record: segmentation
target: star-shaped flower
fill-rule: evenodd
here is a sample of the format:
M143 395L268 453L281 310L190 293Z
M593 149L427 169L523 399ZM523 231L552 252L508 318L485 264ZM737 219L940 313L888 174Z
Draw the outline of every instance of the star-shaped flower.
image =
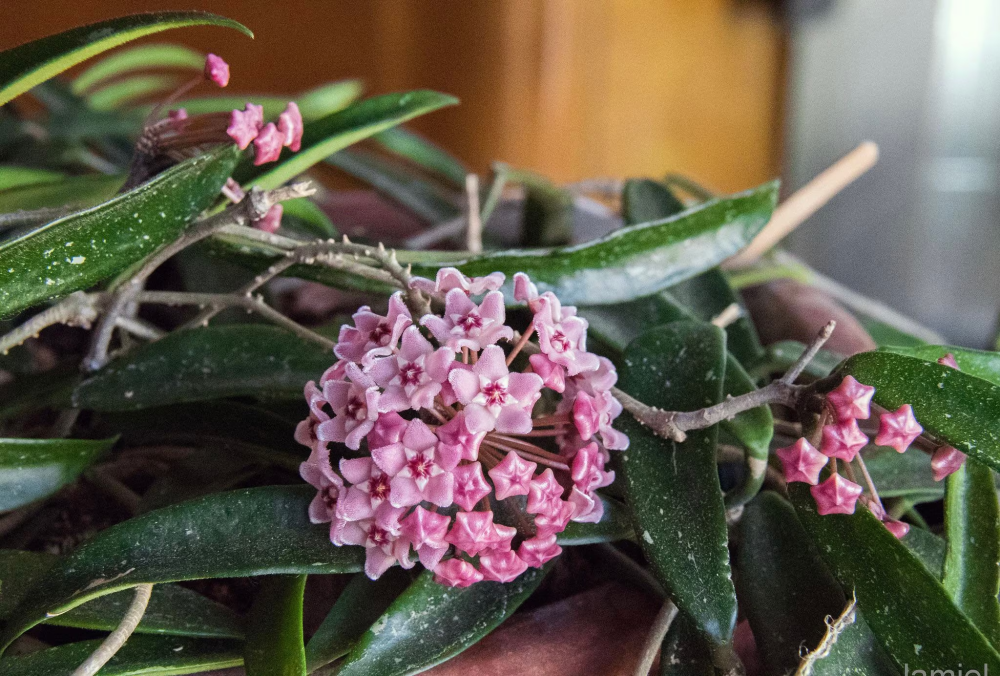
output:
M279 159L282 147L282 143L284 136L278 130L274 123L267 123L258 133L256 137L253 141L255 152L253 165L258 166Z
M303 121L299 108L295 102L289 102L284 110L279 116L279 120L277 128L282 136L282 145L288 147L294 152L300 150L302 137L304 128Z
M466 587L483 580L483 575L471 564L461 559L451 558L438 564L434 569L434 580L440 584L455 587Z
M483 575L483 579L505 583L511 582L522 574L529 566L513 551L492 551L479 556L479 570Z
M896 411L891 413L883 413L880 418L880 428L875 440L876 445L892 447L900 453L905 452L913 441L923 432L923 428L915 419L912 408L909 404L905 404Z
M227 133L236 143L240 150L245 150L257 136L263 126L263 107L248 102L243 111L233 110L230 115L230 123L227 129Z
M817 450L805 438L800 438L790 446L778 449L776 453L782 463L784 470L784 477L787 482L803 482L813 485L817 484L821 469L828 463L828 457Z
M603 505L596 496L586 496L584 513L579 513L581 506L580 496L585 495L574 487L569 500L565 501L560 500L556 503L556 507L548 512L536 515L534 521L536 528L536 538L543 538L563 532L566 528L570 520L579 520L574 517L580 516L588 522L597 522L603 514ZM587 519L593 516L596 510L600 510L595 519ZM595 509L595 503L601 506ZM579 495L575 500L574 495Z
M485 436L486 432L473 433L469 431L466 425L464 411L460 411L456 416L436 430L440 446L456 451L460 459L473 461L477 460L481 441Z
M450 267L438 269L435 281L419 277L414 277L409 286L433 295L444 295L453 289L460 289L468 295L479 295L488 291L498 291L506 278L502 272L495 272L483 277L469 278L456 268Z
M401 521L402 527L402 534L408 541L417 554L422 565L429 570L433 570L449 548L449 544L444 539L448 531L450 520L447 516L427 510L420 506L416 506L408 516Z
M539 568L547 562L560 554L562 550L556 542L556 535L552 535L542 538L538 537L527 539L522 543L518 551L519 557L529 566Z
M371 579L377 579L394 564L398 562L405 567L413 567L408 558L409 542L400 537L401 526L398 519L402 510L384 509L379 511L373 518L354 522L348 522L343 529L342 538L343 544L364 546L366 550L365 574Z
M827 394L827 400L831 405L839 421L846 422L852 419L867 419L870 415L870 403L876 388L858 382L853 376L848 375L844 378L839 386Z
M586 371L592 371L598 369L598 356L586 350L586 335L588 324L585 319L563 313L564 308L554 309L553 305L559 302L553 298L549 299L547 294L540 299L544 307L534 315L534 326L538 335L540 351L552 362L564 367L570 376ZM558 320L553 317L557 312L562 314Z
M574 522L587 523L596 523L600 521L604 513L604 505L598 494L594 492L585 492L574 486L568 498L567 502L573 506L573 513L571 518Z
M822 430L822 441L820 449L824 455L850 462L869 441L868 437L861 431L855 419L849 419L848 421L824 426Z
M543 354L534 354L529 356L529 363L531 364L532 370L542 378L543 386L547 387L558 393L563 393L566 386L566 372L564 368L552 361Z
M350 364L347 369L348 380L328 381L323 388L323 396L329 403L334 414L333 418L318 425L316 433L319 440L326 442L331 441L346 444L351 450L358 450L361 441L371 430L378 415L379 390L375 383L354 364Z
M442 347L435 350L429 341L422 336L418 327L411 326L403 332L399 351L395 354L375 359L368 373L384 389L379 404L381 411L400 411L411 409L431 408L434 400L441 390L442 384L447 381L449 370L456 355L451 348Z
M491 345L484 349L478 361L471 370L453 369L449 375L449 380L458 399L465 406L466 424L469 430L476 433L495 429L500 433L526 434L532 431L531 410L538 398L542 383L541 378L535 373L510 373L505 361L503 350L499 346Z
M493 523L493 511L458 511L455 516L454 524L445 538L446 541L473 557L484 550L498 547L503 550L502 544L506 541L508 550L510 540L514 534L513 529Z
M388 501L391 491L391 477L376 466L370 457L341 459L339 466L341 474L348 483L352 484L341 492L337 505L336 516L349 521L356 521L372 517L376 510Z
M538 463L524 461L516 452L510 451L501 462L488 471L494 485L497 500L502 500L515 495L528 495L530 482Z
M390 297L388 307L387 315L383 316L373 312L368 306L362 306L353 316L354 326L345 325L341 327L337 344L333 350L337 358L361 364L367 357L370 365L374 358L392 354L404 330L412 324L412 320L401 294L397 292Z
M440 343L456 350L466 347L473 350L480 350L502 339L511 340L513 335L511 327L505 325L505 315L503 294L495 291L487 293L481 304L477 305L462 289L456 288L447 293L445 303L445 312L443 317L429 314L421 318L421 324L427 327Z
M551 468L548 468L530 482L527 503L527 512L533 514L554 514L559 510L564 489L557 481Z
M614 421L622 412L622 404L609 392L599 392L595 397L582 390L577 392L573 404L573 423L581 438L586 441L592 438L595 434L599 433L604 446L611 450L623 450L628 448L629 438L618 430L614 429L612 425Z
M337 499L344 487L344 482L331 466L328 449L325 445L313 448L308 459L300 465L300 476L319 491L307 510L312 523L328 523L334 518Z
M934 451L931 460L931 465L933 476L935 481L940 481L961 468L966 459L966 455L952 446L945 445L938 448Z
M373 460L381 470L391 477L390 503L396 507L409 507L427 501L442 507L450 506L453 500L454 478L452 472L458 461L458 455L453 452L442 452L438 445L438 438L422 420L416 419L410 421L401 441L371 450Z
M571 472L571 477L575 486L585 493L589 493L609 485L614 481L615 475L613 471L605 471L606 458L596 443L590 443L577 451L574 457Z
M486 481L482 471L482 467L479 461L457 466L453 472L455 479L453 501L463 509L469 511L473 510L478 502L490 494L492 488Z
M853 514L857 500L862 492L862 487L844 478L837 473L818 485L810 487L810 491L817 505L817 510L820 515L837 514Z

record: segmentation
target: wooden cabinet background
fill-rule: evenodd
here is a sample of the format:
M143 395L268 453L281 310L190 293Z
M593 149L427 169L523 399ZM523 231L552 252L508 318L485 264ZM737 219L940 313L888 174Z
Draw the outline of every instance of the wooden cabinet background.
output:
M224 56L233 65L232 89L243 92L266 91L292 93L329 80L359 76L370 94L419 87L454 93L462 99L460 107L431 114L414 126L461 157L482 173L493 159L535 169L562 181L598 176L656 175L683 170L719 191L737 191L779 175L785 48L783 30L767 3L732 0L191 0L182 2L154 0L3 0L0 4L0 48L79 25L127 13L184 7L208 10L242 21L258 35L253 41L221 28L174 29L151 39L179 41Z

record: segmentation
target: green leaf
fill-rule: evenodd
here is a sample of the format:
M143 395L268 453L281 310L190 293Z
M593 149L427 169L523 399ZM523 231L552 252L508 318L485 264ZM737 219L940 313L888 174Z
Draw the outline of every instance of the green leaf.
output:
M235 146L228 146L208 155L193 158L164 172L150 181L97 207L57 220L0 246L0 316L9 316L29 307L91 286L120 272L174 238L204 209L214 201L240 155Z
M64 174L51 170L8 165L0 167L0 192L19 187L31 185L53 183L63 180Z
M334 362L334 357L325 349L280 328L261 324L234 324L198 328L173 333L158 341L143 346L126 356L110 363L78 386L73 395L73 406L102 411L124 411L171 404L239 396L299 399L306 381L315 380Z
M953 603L945 590L928 569L866 509L859 509L852 515L834 514L822 516L818 514L808 486L793 483L789 488L790 496L805 529L816 543L822 557L845 588L854 591L858 605L870 627L899 669L908 668L911 674L917 669L933 669L956 665L987 665L1000 670L1000 656L971 622Z
M880 349L886 352L891 352L934 362L948 354L952 354L959 369L963 372L977 377L995 384L1000 385L1000 353L992 351L979 350L947 345L922 345L911 347L894 346Z
M512 614L535 590L545 575L544 569L531 568L512 583L481 582L465 588L446 587L433 581L433 573L425 571L392 604L362 637L346 658L337 672L338 676L400 676L418 673L455 656L484 637Z
M103 52L138 38L169 29L197 25L213 25L233 28L252 38L254 34L241 24L223 17L203 12L184 11L137 14L83 26L30 42L0 53L0 105L75 65Z
M396 127L380 133L373 138L376 143L386 149L414 163L422 168L446 179L456 188L464 191L466 175L471 172L462 162L443 149L417 134L402 127Z
M894 346L913 347L924 345L926 341L879 320L856 311L855 315L865 329L878 346Z
M87 101L92 109L104 112L111 111L128 103L148 96L154 93L170 91L176 87L178 81L174 76L166 75L139 75L109 84L95 91L87 96Z
M50 495L77 478L82 471L115 444L116 438L100 440L62 439L24 439L8 438L0 440L0 512L14 509Z
M124 177L115 175L83 175L63 178L57 181L35 182L0 191L0 213L64 206L89 207L111 199L117 192L124 182Z
M356 572L361 569L365 550L355 547L335 547L329 541L329 526L310 524L306 510L316 491L308 485L262 487L215 494L148 513L104 530L69 555L61 558L38 583L37 590L22 602L0 633L0 643L5 647L17 636L55 613L65 612L93 598L141 584L208 578L279 574L312 574Z
M123 49L102 59L88 68L73 80L71 88L72 93L80 95L97 84L107 79L138 71L144 71L156 68L165 68L201 71L205 64L205 54L182 45L166 43L150 43Z
M289 200L283 202L283 226L296 225L317 237L324 238L335 238L338 234L337 228L323 210L314 202L309 197Z
M207 638L224 638L243 639L242 619L231 610L189 589L171 584L160 584L154 586L148 606L136 631L142 633L177 635ZM34 552L11 550L0 550L0 619L6 620L17 605L32 592L38 581L58 560L58 556ZM133 592L127 590L94 599L65 613L44 620L46 624L103 631L111 631L119 625L133 599Z
M698 630L697 626L683 613L678 613L661 645L660 676L716 676L717 672L713 664L711 647Z
M856 355L847 360L840 370L843 375L852 375L861 382L876 387L873 402L888 410L895 410L904 404L911 404L916 418L928 433L940 442L949 444L994 469L1000 471L1000 387L976 377L939 364L888 352L870 352Z
M306 676L306 666L303 633L303 597L307 575L277 575L264 580L247 618L247 638L244 650L244 662L247 676Z
M816 553L790 504L772 491L764 491L748 504L739 523L740 544L736 558L737 575L736 579L742 606L745 610L767 673L778 674L793 671L800 663L800 645L817 646L828 628L824 618L839 615L846 602L843 592Z
M626 225L631 225L653 221L668 217L685 210L685 204L677 199L666 185L650 179L631 179L626 182L622 191L622 215Z
M919 452L899 454L893 449L881 448L870 445L863 450L866 465L881 496L885 498L905 498L916 504L940 499L944 493L944 482L934 482L930 461L930 457L927 453Z
M945 529L947 546L942 583L957 605L966 615L995 646L1000 644L1000 545L1000 506L992 472L988 467L969 458L962 468L948 477L945 499Z
M305 122L313 121L344 109L357 99L364 87L360 80L349 79L327 83L301 93L296 97L292 98L296 101Z
M730 643L736 621L736 599L730 572L725 514L715 459L717 427L691 432L684 443L663 440L625 414L621 427L630 438L630 449L615 457L621 470L627 504L631 510L637 539L654 572L680 610L687 613L714 644ZM721 401L725 361L724 333L715 326L693 323L677 323L650 330L634 341L625 352L619 387L647 405L669 410L695 410Z
M604 509L603 515L600 521L596 523L585 523L571 522L567 525L566 529L557 535L557 543L562 546L574 546L629 539L634 539L634 534L630 517L626 506L616 499L600 496Z
M388 609L390 605L410 584L410 577L400 568L390 568L378 580L372 581L363 573L356 574L340 595L322 623L305 647L306 669L309 673L347 654L369 627Z
M353 177L371 186L378 192L406 209L425 221L432 224L449 220L460 215L461 211L442 189L411 170L391 163L371 153L360 152L351 150L342 150L326 158L326 162Z
M764 377L777 373L783 373L797 361L807 347L803 343L788 340L771 344L765 349L766 354L762 361L754 365L750 374L755 377ZM826 377L843 361L843 357L821 349L814 358L806 367L803 374L814 379Z
M300 152L285 152L277 163L248 168L238 176L240 182L266 189L273 189L305 171L330 155L361 140L418 116L458 102L454 97L427 90L420 90L404 93L388 94L363 100L339 111L305 125Z
M242 647L238 642L174 637L133 636L100 671L100 676L136 676L154 674L158 676L170 676L196 673L239 666L242 662ZM10 657L0 660L0 671L6 676L50 676L70 674L98 648L102 639L67 644L16 657Z
M675 299L671 292L662 292L645 298L613 306L592 306L579 308L579 315L589 321L589 336L592 346L596 343L599 349L615 363L620 364L622 352L629 343L644 331L654 326L695 319L695 313ZM732 508L746 502L758 492L765 478L770 442L773 436L773 417L769 408L762 406L739 414L732 419L723 421L721 428L733 435L746 449L743 482L726 494L726 506ZM724 390L725 396L736 396L755 390L755 384L733 355L727 354Z
M924 565L936 579L942 579L943 569L946 552L946 544L944 539L922 528L911 527L901 541Z

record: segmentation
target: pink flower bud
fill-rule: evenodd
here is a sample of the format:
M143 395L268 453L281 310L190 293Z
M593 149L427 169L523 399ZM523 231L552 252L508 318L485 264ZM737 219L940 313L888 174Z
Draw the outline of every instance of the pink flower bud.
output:
M818 485L810 487L810 491L817 505L817 510L820 515L837 514L853 514L857 500L862 492L862 487L844 478L838 474L834 474L826 480Z
M296 102L289 102L284 112L280 114L277 128L283 137L282 143L294 152L300 150L303 131L303 120Z
M960 370L958 365L953 354L951 353L947 353L942 357L937 360L938 364L950 367L957 370Z
M208 54L205 61L204 74L206 79L210 80L218 86L223 88L227 86L230 76L229 65L220 57L214 54Z
M524 461L516 452L510 451L500 463L488 471L494 485L497 500L502 500L512 496L529 494L529 484L537 467L537 463Z
M260 131L254 140L255 154L254 165L257 166L270 162L275 161L280 157L282 145L283 136L273 123L267 123Z
M870 402L875 391L874 387L862 384L848 374L837 388L827 394L827 399L833 408L839 421L844 422L854 419L867 419L870 415Z
M248 103L243 111L233 110L230 115L230 123L227 129L227 133L236 143L241 150L245 150L257 136L263 124L263 107Z
M467 587L479 581L483 580L483 575L471 564L461 559L453 558L438 564L434 569L435 577L435 581L443 585L457 587Z
M803 482L814 486L818 481L819 473L828 462L828 457L817 450L805 438L800 438L790 446L778 449L776 453L783 465L786 482Z
M951 446L946 445L936 449L931 458L931 464L933 475L935 481L940 481L961 468L966 459L966 455L960 451Z
M901 539L908 533L910 526L903 522L891 519L887 519L883 521L883 523L887 530L894 535L897 539Z
M842 422L835 425L825 425L822 430L822 441L820 449L824 455L850 462L869 441L868 437L861 432L855 419L851 419L847 422Z
M905 452L913 441L924 431L915 418L910 404L905 404L895 412L882 414L880 418L880 430L874 441L877 445L892 447L900 453Z

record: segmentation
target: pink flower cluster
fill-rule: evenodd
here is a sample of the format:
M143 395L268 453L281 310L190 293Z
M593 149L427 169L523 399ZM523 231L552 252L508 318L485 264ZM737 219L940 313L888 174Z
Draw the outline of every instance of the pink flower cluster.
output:
M586 351L587 323L550 293L540 294L524 274L515 275L515 298L527 303L534 318L520 339L506 322L501 273L470 279L453 267L440 270L435 280L415 279L412 286L443 303L443 311L414 319L399 292L391 297L384 316L362 306L353 317L353 325L343 325L334 351L338 361L304 390L311 414L296 429L296 440L312 449L300 475L318 490L308 512L313 523L329 523L332 543L366 547L366 573L374 580L395 563L409 569L418 559L443 585L466 586L482 580L510 582L530 567L539 567L562 552L556 537L571 522L598 522L604 509L596 490L612 483L615 473L606 469L610 450L626 449L629 439L611 426L623 408L610 392L618 377L611 362ZM355 451L332 465L331 442Z
M852 461L857 460L867 480L868 475L859 453L870 441L858 424L858 420L867 420L871 414L871 401L876 388L861 383L851 376L846 376L838 387L827 394L828 410L834 422L823 426L819 451L803 437L790 446L778 449L776 454L782 463L786 482L807 482L820 514L853 514L859 497L896 537L904 537L910 526L887 516L873 486L869 481L870 494L862 499L863 487L838 473L836 460L841 460L850 474ZM879 418L879 428L873 444L892 448L903 454L923 431L908 403L893 412L883 412ZM940 446L932 456L932 469L935 480L939 481L960 468L966 456L952 446ZM953 355L949 354L937 361L943 365L958 368ZM819 483L820 472L832 459L833 464L828 478Z

